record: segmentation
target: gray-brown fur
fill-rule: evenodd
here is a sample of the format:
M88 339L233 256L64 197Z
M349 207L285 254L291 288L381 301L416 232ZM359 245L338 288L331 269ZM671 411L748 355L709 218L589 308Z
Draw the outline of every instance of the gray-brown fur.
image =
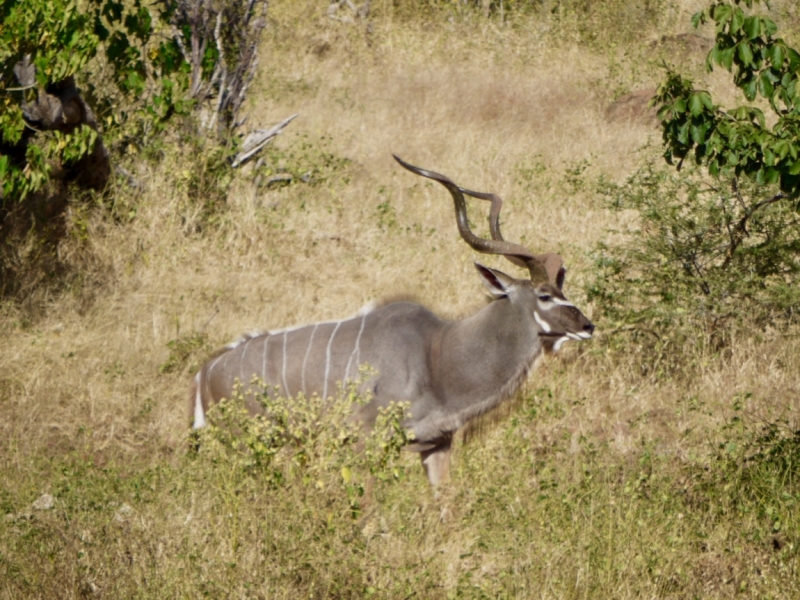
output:
M475 314L462 320L445 321L417 303L393 302L343 321L313 324L292 329L247 336L207 362L195 376L190 405L195 427L203 426L208 405L230 395L236 379L248 386L255 375L266 383L267 392L293 396L299 393L331 396L339 383L357 379L359 365L368 364L376 373L360 386L373 395L369 404L360 408L356 416L368 427L374 423L379 409L394 401L409 403L411 415L406 424L416 435L412 450L420 452L429 480L435 485L448 477L451 437L468 421L492 409L517 391L547 343L557 350L567 339L589 339L594 327L582 313L566 300L559 286L550 280L538 257L531 255L523 248L503 241L502 249L512 249L515 264L523 263L541 280L518 279L476 263L480 278L495 299ZM481 252L502 253L484 245L497 242L481 239ZM441 175L431 174L451 184L447 186L455 198L458 188ZM558 261L558 284L563 283L563 270L556 254ZM427 177L431 172L415 170ZM254 412L259 408L252 404L249 409Z

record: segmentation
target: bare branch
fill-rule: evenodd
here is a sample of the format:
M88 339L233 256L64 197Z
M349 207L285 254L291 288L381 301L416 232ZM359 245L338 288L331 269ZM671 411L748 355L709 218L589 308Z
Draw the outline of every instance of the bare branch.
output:
M295 114L284 120L268 130L258 130L251 133L245 138L242 151L236 155L232 163L232 167L236 168L257 154L293 120L299 115Z

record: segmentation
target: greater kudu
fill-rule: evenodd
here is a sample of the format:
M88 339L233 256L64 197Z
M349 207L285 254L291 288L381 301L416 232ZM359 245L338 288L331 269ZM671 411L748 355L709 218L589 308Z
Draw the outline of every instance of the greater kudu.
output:
M246 385L254 375L266 382L267 393L320 395L324 400L339 382L356 379L360 364L369 364L377 373L361 386L372 394L372 401L360 408L357 417L368 427L374 424L379 409L394 401L409 401L411 415L406 424L416 435L412 450L419 452L430 483L436 485L449 476L449 456L454 433L471 419L492 409L517 391L546 345L557 351L565 341L590 339L595 326L562 294L565 271L559 254L534 255L522 246L503 240L499 227L500 197L461 189L446 177L408 164L394 157L407 170L443 184L454 198L458 229L464 240L478 252L501 255L529 271L530 278L518 279L475 262L478 273L494 300L476 314L460 321L445 321L417 303L397 302L362 312L347 320L319 323L246 336L211 359L195 374L189 404L195 428L204 426L208 405L230 395L236 379ZM477 237L469 228L464 194L491 201L490 226L492 240ZM259 411L254 401L248 408L253 412Z

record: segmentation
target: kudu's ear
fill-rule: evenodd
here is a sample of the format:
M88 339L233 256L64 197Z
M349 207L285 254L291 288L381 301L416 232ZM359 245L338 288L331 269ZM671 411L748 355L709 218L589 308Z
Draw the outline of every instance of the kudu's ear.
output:
M561 267L558 272L556 278L556 285L559 290L562 290L565 279L566 273L566 267Z
M485 266L475 262L475 266L484 284L491 294L496 298L501 298L507 296L516 285L514 278L511 277L502 272Z

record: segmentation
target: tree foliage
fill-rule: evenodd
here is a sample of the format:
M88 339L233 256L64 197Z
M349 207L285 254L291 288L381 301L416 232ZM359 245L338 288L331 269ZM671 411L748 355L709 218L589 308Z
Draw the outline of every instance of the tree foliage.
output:
M744 105L725 110L716 103L708 91L696 89L691 81L669 69L654 98L663 130L664 158L681 173L671 173L650 161L623 184L602 183L601 192L612 211L634 210L639 218L623 233L628 241L614 247L602 246L596 252L597 275L586 290L619 329L632 330L661 346L681 340L714 340L713 348L726 345L737 325L745 328L775 326L797 318L800 305L800 91L797 87L800 54L776 36L777 26L767 17L744 12L759 0L717 0L693 17L695 27L710 21L716 27L716 40L705 62L709 70L719 65L732 73L734 82L749 102L762 98L774 114L769 120L758 105Z
M746 15L741 5L749 8L760 0L734 0L730 3L718 0L692 18L695 27L711 21L716 29L715 43L706 60L708 71L719 65L732 73L734 83L750 103L760 97L766 99L777 120L773 126L768 126L765 114L760 107L744 105L727 111L716 105L708 91L694 89L692 81L670 71L657 92L658 116L662 123L666 159L669 164L681 164L690 153L697 163L706 166L710 174L737 177L746 176L761 184L779 184L782 192L795 199L800 193L800 91L797 87L800 68L800 54L775 35L778 27L771 19L758 15Z
M590 299L604 307L605 316L617 327L634 324L638 327L648 327L662 337L666 331L679 336L712 335L723 341L732 323L765 325L796 316L800 301L800 215L788 202L769 202L774 196L752 206L752 198L763 194L763 186L746 178L738 180L712 178L691 164L679 174L673 173L650 161L622 184L604 182L599 190L613 212L635 211L639 219L623 232L629 241L615 246L601 246L596 253L596 276L588 289Z
M0 116L0 175L3 198L22 199L41 188L55 168L68 167L97 147L99 133L110 127L124 130L121 136L145 137L160 133L174 115L188 115L194 106L206 108L205 125L226 132L240 123L237 115L257 61L257 44L265 24L266 0L239 3L227 0L217 4L208 0L161 0L151 5L141 1L89 0L79 3L74 0L0 0L3 21L0 30L0 86L4 91Z

